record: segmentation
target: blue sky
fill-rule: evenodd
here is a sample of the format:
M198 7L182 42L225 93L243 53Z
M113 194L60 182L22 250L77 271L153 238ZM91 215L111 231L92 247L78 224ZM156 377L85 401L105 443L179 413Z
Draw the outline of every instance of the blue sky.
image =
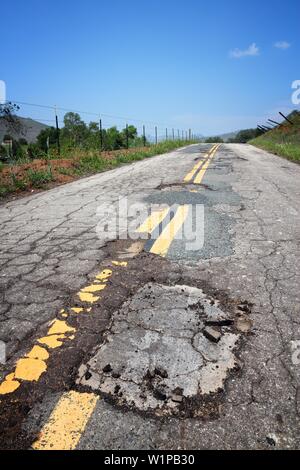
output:
M1 52L0 79L6 81L8 100L56 105L66 108L133 118L130 122L140 125L135 119L157 122L162 130L165 126L183 129L192 128L195 133L210 135L256 125L267 117L275 117L278 110L287 111L296 107L291 104L291 83L300 78L299 62L300 52L300 2L295 0L250 1L232 0L199 1L155 0L150 1L122 0L51 0L15 0L1 5ZM20 114L46 120L53 118L53 113L47 109L22 106ZM122 125L125 121L104 117L104 125ZM84 115L85 120L92 120L94 116ZM151 134L150 123L146 130Z

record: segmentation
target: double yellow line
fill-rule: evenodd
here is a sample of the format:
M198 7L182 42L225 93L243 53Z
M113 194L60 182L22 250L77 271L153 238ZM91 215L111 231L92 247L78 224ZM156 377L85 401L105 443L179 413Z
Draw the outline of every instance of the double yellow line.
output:
M33 445L33 449L40 450L71 450L76 448L90 418L97 404L99 397L92 393L80 393L73 390L62 395L51 415L41 432L38 439ZM188 217L189 205L182 205L177 208L171 219L169 209L164 208L163 210L153 212L137 230L140 233L153 233L161 224L166 223L159 237L154 242L150 250L150 252L163 257L167 255L170 245ZM194 184L200 184L208 167L220 145L215 145L205 157L198 162L192 170L184 179L185 183L194 180ZM82 301L94 302L94 298L85 298L86 295L93 296L98 287L93 285L83 289L80 293ZM97 278L100 281L107 278L112 272L102 272ZM127 263L112 262L115 266L126 266ZM169 223L167 219L168 214L170 218Z
M156 230L157 230L161 223L165 222L165 226L160 234L153 244L149 252L158 255L162 257L166 257L171 244L177 234L183 225L188 215L189 209L188 205L178 206L172 218L171 217L171 211L168 209L163 209L160 211L153 212L137 230L138 233L145 233L152 234ZM168 215L170 219L168 223Z
M209 152L200 160L197 163L192 170L188 173L184 179L185 184L186 183L190 183L193 179L194 177L194 184L201 184L201 183L210 163L211 163L212 160L220 145L221 144L215 144Z

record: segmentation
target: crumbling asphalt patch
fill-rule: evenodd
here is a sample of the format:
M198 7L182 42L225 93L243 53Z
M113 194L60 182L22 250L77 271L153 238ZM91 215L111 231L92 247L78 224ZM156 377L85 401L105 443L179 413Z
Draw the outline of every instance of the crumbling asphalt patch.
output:
M44 400L73 389L84 389L83 385L76 384L80 365L89 363L103 344L107 344L107 338L115 323L115 315L132 305L146 289L161 289L169 298L169 304L175 302L175 294L182 286L183 292L178 296L183 300L188 298L187 293L192 289L202 289L208 299L214 299L223 312L231 313L231 320L236 321L240 315L248 318L248 313L238 309L241 299L229 299L226 293L210 288L207 282L199 279L198 269L180 265L149 253L141 252L142 246L141 242L119 241L106 244L105 258L95 271L88 276L90 280L94 279L95 273L110 266L113 259L125 259L129 262L127 268L114 266L114 274L109 280L100 300L94 304L90 315L79 315L71 312L67 323L76 329L76 335L73 341L63 343L61 347L53 351L49 360L47 372L43 374L38 382L24 382L16 392L1 398L0 407L2 434L0 434L0 449L26 449L36 440L38 431L43 423L43 417L38 418L37 426L28 430L23 425L31 413L35 413L36 407L42 406ZM184 397L185 389L182 382L181 388L170 382L167 394L171 389L174 414L214 417L218 416L218 404L224 394L209 396L200 395ZM201 306L193 303L183 318L191 320L191 335L197 328L200 334L206 320L209 326L217 326L204 318ZM164 371L149 364L149 374L145 381L148 385L148 391L152 387L156 389L155 396L159 396L158 381L168 380ZM194 333L193 352L190 345L189 350L193 357L205 364L207 360L196 350L202 347ZM23 346L25 350L30 350L36 338L42 336L49 327L48 323L37 331L34 337L28 338ZM117 405L121 404L116 382L113 393L99 393ZM114 370L114 364L111 359L111 373L108 362L102 366L114 380L118 379ZM190 327L185 326L180 320L178 341ZM232 333L226 330L226 324L220 328L226 339L226 333L236 334L234 325L230 326ZM127 327L129 333L134 333L139 326L129 322ZM76 296L70 298L65 308L76 306ZM181 338L182 345L186 348L186 339ZM169 310L169 314L176 315L176 311ZM181 355L188 354L183 347ZM135 410L139 411L135 404L130 404ZM171 298L167 293L171 287ZM177 338L170 338L175 344ZM150 336L157 333L149 331ZM165 321L168 315L164 311ZM143 335L148 332L143 329ZM210 347L214 349L214 342ZM61 313L57 312L58 319ZM222 345L221 339L218 348Z
M244 315L240 305L240 316L236 317L226 309L222 309L219 300L208 295L201 289L184 285L164 285L151 282L140 288L133 297L114 313L109 327L104 335L104 340L91 359L80 367L77 383L103 395L115 404L159 416L178 415L182 417L213 417L217 415L219 402L225 387L225 382L233 371L240 369L241 364L235 354L241 343L241 333L238 321Z

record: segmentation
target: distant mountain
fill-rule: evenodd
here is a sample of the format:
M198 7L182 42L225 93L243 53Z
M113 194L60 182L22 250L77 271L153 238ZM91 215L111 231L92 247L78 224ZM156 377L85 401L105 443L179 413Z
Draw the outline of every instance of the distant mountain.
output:
M12 137L17 140L21 138L25 138L29 144L35 142L37 137L41 131L49 126L41 123L30 118L17 117L20 124L20 130L18 133L10 128L3 118L0 118L0 143L2 143L4 137L7 133Z
M223 139L225 141L227 141L229 139L235 138L240 131L238 130L239 131L234 131L232 132L219 135L217 136Z
M228 139L232 139L236 137L240 131L238 130L239 131L234 131L229 133L219 134L217 134L209 136L204 137L203 140L214 137L216 137L221 138L225 143Z

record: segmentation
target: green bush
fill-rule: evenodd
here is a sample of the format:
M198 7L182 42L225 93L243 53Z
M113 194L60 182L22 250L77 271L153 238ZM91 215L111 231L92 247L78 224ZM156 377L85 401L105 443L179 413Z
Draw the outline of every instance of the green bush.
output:
M40 188L47 183L48 183L55 180L54 179L51 166L49 165L47 169L48 170L35 170L29 169L27 172L27 176L30 182L33 187Z

